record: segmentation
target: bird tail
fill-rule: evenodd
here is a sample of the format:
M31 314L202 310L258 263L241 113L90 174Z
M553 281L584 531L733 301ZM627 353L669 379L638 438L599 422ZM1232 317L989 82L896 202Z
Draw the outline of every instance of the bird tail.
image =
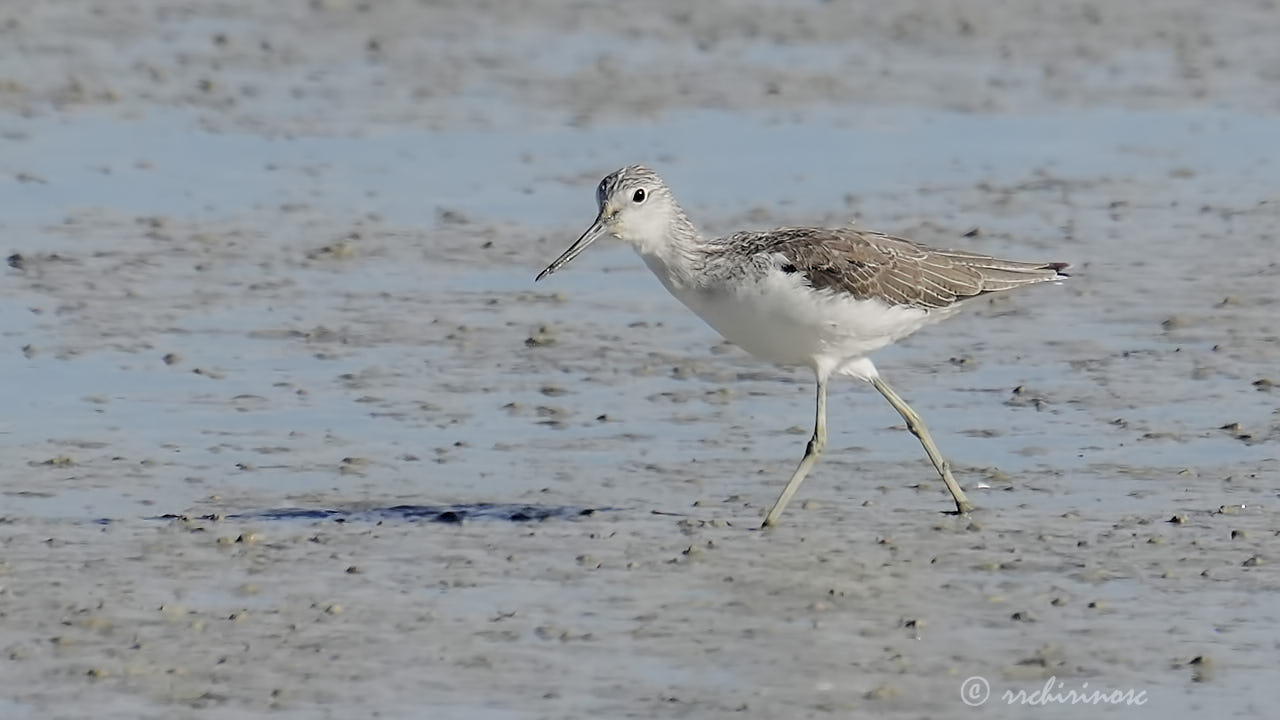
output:
M1066 262L1032 262L1007 260L981 255L948 250L945 255L954 262L975 271L981 277L981 293L1002 291L1025 285L1064 279L1071 276L1065 270L1070 267Z

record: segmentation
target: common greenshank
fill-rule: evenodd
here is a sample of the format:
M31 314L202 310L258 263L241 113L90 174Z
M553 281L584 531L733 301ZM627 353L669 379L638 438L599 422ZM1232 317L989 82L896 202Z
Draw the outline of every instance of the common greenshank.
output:
M657 172L634 164L606 176L597 187L598 218L584 234L535 278L540 280L564 266L600 238L610 235L631 245L669 292L729 341L758 358L782 366L804 366L813 370L816 380L815 428L802 459L763 522L765 527L774 525L827 444L826 408L827 384L833 374L848 375L871 383L899 413L922 446L953 497L958 514L973 509L921 418L883 379L867 355L959 310L965 299L1066 277L1067 263L1011 261L969 252L935 249L907 239L854 228L787 227L768 231L746 231L715 239L702 237Z

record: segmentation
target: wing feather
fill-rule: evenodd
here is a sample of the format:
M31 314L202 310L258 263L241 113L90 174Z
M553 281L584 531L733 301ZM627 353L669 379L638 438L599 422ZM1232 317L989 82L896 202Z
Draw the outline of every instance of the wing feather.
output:
M849 295L858 299L878 298L892 305L905 305L930 309L947 307L967 298L1064 277L1065 263L1015 261L964 251L934 249L910 240L880 233L851 229L782 228L773 231L739 233L719 241L736 252L775 258L784 271L800 273L814 289Z

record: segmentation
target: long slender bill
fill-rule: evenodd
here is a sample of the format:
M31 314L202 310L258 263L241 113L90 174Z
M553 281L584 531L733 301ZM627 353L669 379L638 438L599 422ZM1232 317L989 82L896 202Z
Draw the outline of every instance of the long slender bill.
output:
M540 280L556 271L573 260L595 241L607 234L604 217L601 213L589 229L563 253L535 277L535 282Z

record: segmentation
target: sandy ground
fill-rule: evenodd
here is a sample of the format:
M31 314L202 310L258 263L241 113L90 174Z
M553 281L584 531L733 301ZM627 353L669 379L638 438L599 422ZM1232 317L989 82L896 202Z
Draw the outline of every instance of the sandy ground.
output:
M1280 355L1277 131L1280 11L1273 2L669 3L139 2L49 2L0 5L0 183L4 184L0 457L6 467L0 521L0 718L1073 717L1104 710L1121 717L1273 717L1276 691ZM756 363L687 314L625 249L598 248L543 284L531 278L591 221L594 182L617 165L640 161L659 166L705 229L856 221L944 246L1074 263L1071 282L990 300L877 356L881 369L926 418L980 510L958 518L915 442L877 394L849 383L833 390L831 447L777 530L756 530L810 433L811 379ZM1053 677L1055 691L1132 690L1146 704L1094 707L1009 704L1001 694L1040 690ZM984 699L960 691L976 675L991 689Z

